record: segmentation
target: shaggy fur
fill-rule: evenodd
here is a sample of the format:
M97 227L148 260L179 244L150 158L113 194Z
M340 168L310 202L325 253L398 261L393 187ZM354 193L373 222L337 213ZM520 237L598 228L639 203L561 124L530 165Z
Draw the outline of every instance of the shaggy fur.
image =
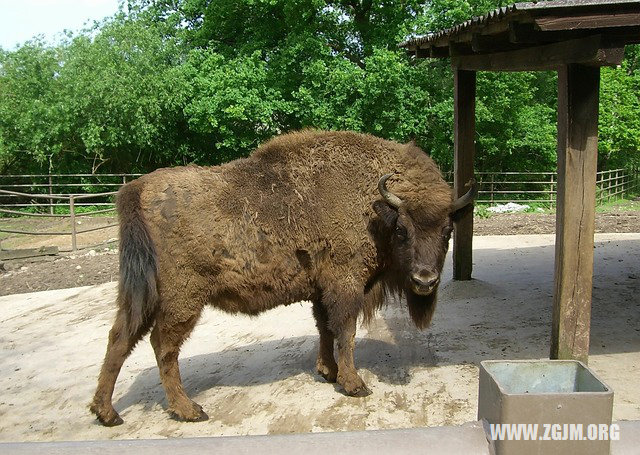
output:
M180 346L188 336L205 305L210 304L226 312L256 315L273 307L311 299L320 336L317 370L329 381L338 381L347 394L359 396L370 393L353 366L353 341L357 317L369 320L383 303L387 294L405 295L410 315L419 329L428 326L436 304L437 282L430 293L413 291L411 277L439 277L450 237L452 193L433 161L413 144L403 145L366 135L347 132L303 131L278 137L259 147L250 157L216 167L182 167L158 170L122 187L118 199L121 228L119 311L108 341L107 353L91 409L106 426L122 422L110 403L113 387L122 363L137 341L153 326L151 338L172 415L181 420L199 420L207 418L201 408L187 397L181 385L177 360ZM377 190L378 179L386 173L393 173L387 188L403 201L399 208L388 205ZM338 363L334 357L334 341L338 349Z

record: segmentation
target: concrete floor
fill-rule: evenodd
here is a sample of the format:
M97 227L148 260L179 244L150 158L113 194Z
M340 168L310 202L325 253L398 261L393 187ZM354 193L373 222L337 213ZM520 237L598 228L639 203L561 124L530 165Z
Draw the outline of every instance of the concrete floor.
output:
M121 426L109 429L98 425L86 408L93 393L113 314L115 284L3 297L0 306L0 441L61 441L250 435L415 428L460 424L476 420L478 362L488 359L527 359L548 357L553 283L554 236L475 237L474 244L475 281L451 282L451 264L447 262L438 307L432 326L422 333L410 325L406 311L398 304L390 304L370 326L358 329L356 364L374 394L365 398L348 398L313 372L317 336L308 302L276 309L256 318L230 316L208 309L181 354L181 369L187 392L210 414L208 422L182 424L169 418L153 355L147 339L139 344L125 365L116 386L114 405L126 422ZM592 331L590 366L615 392L613 420L640 420L640 390L637 385L640 344L640 234L605 234L596 236Z
M123 455L127 454L144 455L155 455L160 451L174 451L184 455L208 453L240 455L298 453L309 455L324 455L328 453L346 452L352 455L359 454L368 455L372 453L397 454L414 454L418 450L434 455L469 454L488 455L492 453L481 424L477 421L457 426L450 426L392 430L376 430L356 432L342 432L257 436L181 438L134 440L123 440L56 442L0 443L0 451L6 455L21 455L46 453L50 455ZM640 440L640 421L618 422L620 429L620 438L610 442L610 455L636 455ZM565 450L560 446L561 451L551 452L545 449L544 454L584 453L585 447L571 445L572 450ZM523 446L529 446L537 443L522 441ZM517 454L522 446L518 445L513 455Z

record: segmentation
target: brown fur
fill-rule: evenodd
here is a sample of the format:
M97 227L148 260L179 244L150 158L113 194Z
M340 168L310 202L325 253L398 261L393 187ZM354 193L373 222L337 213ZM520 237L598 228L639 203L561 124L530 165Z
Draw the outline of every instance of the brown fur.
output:
M417 294L411 289L410 276L439 276L447 249L451 226L452 193L433 161L414 144L404 145L357 133L303 131L278 137L259 147L250 157L216 167L183 167L157 170L122 188L117 199L121 223L121 274L118 301L120 310L110 336L107 353L91 409L106 426L122 423L110 402L119 369L135 343L153 326L151 338L172 414L179 419L196 420L207 418L201 408L187 397L182 388L177 361L179 349L196 322L204 305L212 305L227 312L255 315L272 308L302 300L311 300L321 338L317 369L329 381L337 381L350 396L370 393L352 364L356 320L361 315L367 321L384 302L386 294L406 295L410 315L420 329L428 325L435 307L437 287L430 295ZM387 173L394 173L387 187L403 201L398 210L386 204L377 189L378 178ZM338 348L338 363L333 356L334 338Z

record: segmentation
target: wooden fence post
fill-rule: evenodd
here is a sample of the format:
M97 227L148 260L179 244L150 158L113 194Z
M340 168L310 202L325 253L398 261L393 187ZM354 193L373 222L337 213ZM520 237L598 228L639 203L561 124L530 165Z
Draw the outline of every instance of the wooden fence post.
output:
M52 178L51 174L49 174L48 179L48 184L49 182L48 189L48 194L51 195L52 195ZM54 203L53 199L49 199L49 211L52 216L54 213Z
M490 176L491 181L490 182L490 200L492 206L494 202L494 174L489 174Z
M71 194L69 199L70 207L70 219L71 225L72 247L72 251L77 251L77 235L76 231L75 212L75 196Z

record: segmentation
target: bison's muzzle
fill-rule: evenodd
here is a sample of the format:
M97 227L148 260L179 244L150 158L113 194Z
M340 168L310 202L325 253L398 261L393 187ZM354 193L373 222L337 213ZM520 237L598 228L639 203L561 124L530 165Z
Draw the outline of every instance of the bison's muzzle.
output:
M415 273L411 275L411 288L415 294L425 296L431 294L437 287L440 281L439 275L435 273Z

